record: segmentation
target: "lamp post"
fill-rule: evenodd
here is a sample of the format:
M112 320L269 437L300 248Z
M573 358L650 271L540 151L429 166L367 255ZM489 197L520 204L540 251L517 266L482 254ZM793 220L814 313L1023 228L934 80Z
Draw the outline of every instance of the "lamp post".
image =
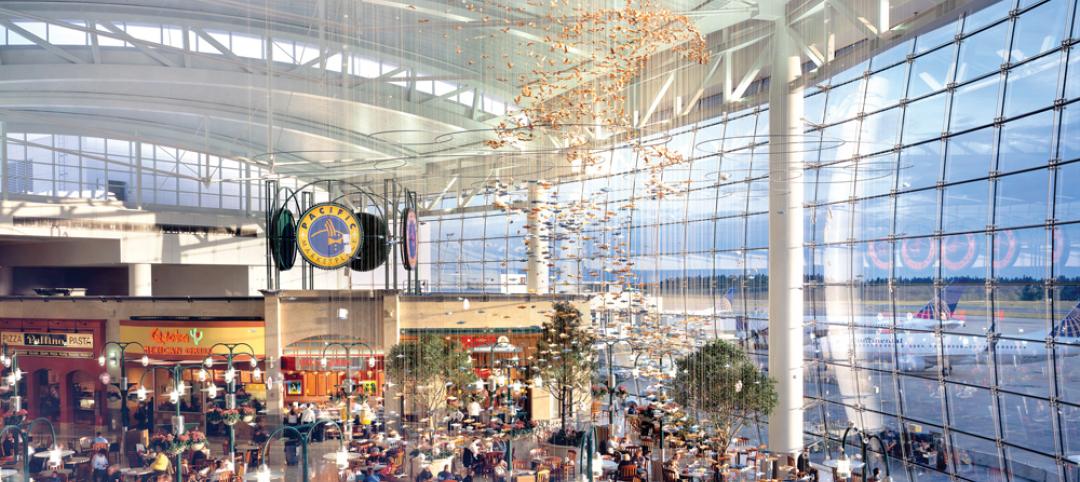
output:
M320 365L325 369L328 365L328 360L326 356L328 349L332 347L340 347L345 351L346 365L346 379L342 389L346 396L345 420L346 436L351 438L352 433L351 414L351 408L353 395L355 391L351 368L352 364L351 349L355 347L364 347L368 352L368 368L372 370L375 366L375 351L371 346L363 342L352 342L348 343L340 342L333 342L324 346L320 360Z
M122 434L126 434L128 427L129 414L127 404L129 392L129 387L126 369L126 351L129 346L137 345L139 349L143 351L140 361L143 367L149 366L149 359L145 352L145 348L140 342L122 342L110 341L105 343L102 349L102 353L98 358L98 364L104 368L107 368L107 360L117 361L120 373L120 378L118 382L105 385L110 385L115 386L119 390L121 401L120 409ZM109 355L109 347L117 347L113 352L114 357Z
M186 364L178 362L169 366L162 366L160 365L151 367L152 370L163 370L169 372L173 382L173 390L169 393L170 401L175 407L175 415L172 423L174 435L177 436L182 435L186 430L181 410L181 405L180 400L187 388L182 379L183 370L190 369L201 368L203 364ZM175 466L175 478L176 482L183 482L182 458L184 454L180 453L176 455ZM142 382L142 377L145 377L151 370L146 370L140 378L140 385L137 396L141 399L145 398L145 388Z
M227 351L223 355L225 356L227 364L227 370L225 375L226 387L226 409L236 409L236 373L234 367L234 358L238 355L246 355L250 357L250 362L253 370L259 370L258 363L254 350L248 343L217 343L210 347L210 351L204 361L205 368L211 368L213 365L214 350L219 347L223 347ZM230 460L235 460L235 430L232 425L228 425L229 441L228 445L230 456ZM248 351L236 351L240 348L246 348ZM208 379L210 383L214 383L212 379Z
M8 425L0 429L0 440L9 431L15 432L18 436L22 448L23 468L22 473L24 482L32 482L30 471L30 434L34 426L39 423L45 423L49 428L51 436L52 447L50 457L50 461L59 465L60 459L60 450L56 442L56 433L55 428L48 418L41 417L30 422L25 429L19 425Z
M859 437L863 462L862 469L863 480L865 480L869 471L869 461L867 448L871 441L877 440L882 454L885 467L886 477L883 481L892 481L887 451L885 446L877 435L867 434L852 423L844 430L841 440L841 452L839 457L834 464L838 475L845 478L851 476L852 464L846 453L846 441L849 434L852 430L856 431L860 436Z
M497 386L494 372L496 363L495 354L495 350L500 346L506 346L512 349L515 348L506 337L499 337L499 339L489 347L489 379L493 388L492 392L491 409L494 409L494 402L495 390ZM506 374L507 380L506 387L507 397L506 416L505 423L511 427L516 414L511 410L512 402L509 384L510 374L508 365ZM507 439L506 460L509 468L513 466L512 459L513 455L512 444L512 439L508 432Z
M313 431L319 426L323 424L332 424L338 427L339 431L342 431L341 425L334 421L328 420L322 420L308 426L302 426L299 428L287 425L283 425L272 432L264 443L260 457L260 460L267 460L267 454L270 444L274 437L284 432L292 432L296 435L301 444L302 450L302 482L306 482L309 480L308 459L308 445ZM255 475L258 482L268 482L271 478L269 469L266 463L262 463ZM339 454L346 454L343 438L339 438ZM300 430L300 428L306 428L306 432ZM339 466L342 461L338 460Z
M15 412L21 409L21 397L19 387L19 383L22 378L22 373L18 364L18 354L14 349L10 348L8 344L3 343L0 353L0 364L5 369L9 370L8 374L1 383L7 384L14 393L11 399L11 411Z

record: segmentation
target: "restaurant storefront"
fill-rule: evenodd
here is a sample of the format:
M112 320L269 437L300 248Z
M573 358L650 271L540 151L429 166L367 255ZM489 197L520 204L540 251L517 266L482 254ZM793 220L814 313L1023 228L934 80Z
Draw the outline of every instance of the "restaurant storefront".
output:
M149 368L129 357L127 364L128 378L134 389L144 385L150 395L145 403L129 402L129 411L134 419L128 422L134 425L145 424L152 420L156 423L165 423L175 408L163 394L170 393L173 386L171 368L177 364L183 364L182 379L191 388L180 397L179 405L187 420L201 423L208 408L223 405L228 367L226 356L229 352L227 345L234 346L233 369L238 394L237 401L241 404L264 404L266 399L265 376L265 327L262 319L227 317L172 318L145 317L120 321L119 339L128 342L137 342L143 346L151 364ZM214 364L207 368L202 362L213 353ZM216 393L204 390L211 380L217 386ZM156 400L153 394L159 394Z
M107 390L100 390L99 369L96 358L104 343L105 320L34 319L26 318L2 318L0 322L0 339L10 352L17 354L19 368L23 374L23 382L19 385L23 408L27 409L30 417L45 417L55 422L97 425L105 420Z

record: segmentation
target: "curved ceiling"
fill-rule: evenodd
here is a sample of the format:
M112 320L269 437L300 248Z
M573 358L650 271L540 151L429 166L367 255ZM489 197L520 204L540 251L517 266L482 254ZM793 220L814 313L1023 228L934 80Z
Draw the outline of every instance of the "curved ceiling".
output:
M542 42L553 21L548 2L456 2L369 0L122 0L92 1L41 0L0 2L0 116L7 130L100 136L157 143L244 160L298 178L382 176L391 171L397 176L429 177L438 163L460 166L484 155L481 146L518 91L516 79L530 62L517 47L520 42ZM717 94L729 102L741 98L749 82L763 77L761 22L769 23L776 12L745 0L669 0L665 6L688 15L709 38L716 60L682 73L686 92L666 92L664 65L643 76L631 101L645 107L666 96L698 100ZM843 0L821 0L787 7L802 12L802 20L824 14ZM810 60L823 56L815 42L806 42L805 53ZM587 63L589 56L570 47L567 57ZM893 2L893 10L933 1ZM861 11L835 7L859 21ZM889 8L889 1L881 0L874 9Z

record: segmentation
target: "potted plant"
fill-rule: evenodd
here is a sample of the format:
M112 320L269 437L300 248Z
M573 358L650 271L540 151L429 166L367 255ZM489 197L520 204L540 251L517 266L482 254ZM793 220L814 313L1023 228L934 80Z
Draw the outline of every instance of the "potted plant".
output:
M191 450L196 451L200 451L204 449L207 439L204 433L196 430L192 430L187 433L189 443Z
M560 420L560 432L567 432L567 420L573 416L577 407L587 401L590 394L590 382L595 366L592 347L596 338L583 322L581 312L568 302L555 303L554 310L549 319L543 323L542 334L536 343L537 367L543 383L554 399L558 401L558 412ZM555 437L551 440L565 440L565 436Z
M172 438L166 448L166 453L172 456L178 456L187 450L190 445L190 436L187 432L178 436L169 436Z
M436 427L436 421L440 419L440 413L446 406L447 397L451 389L457 391L465 388L477 378L472 369L470 356L456 341L432 334L422 334L418 340L400 343L392 347L387 357L388 363L388 376L394 383L401 386L405 396L412 405L412 413L417 414L417 419L424 418L428 421L428 432L434 434Z
M211 424L216 424L222 422L222 418L221 409L217 407L212 407L206 411L207 422Z
M702 425L711 429L717 442L716 450L721 454L725 453L731 440L747 422L769 414L777 403L776 383L754 363L742 348L723 340L713 340L686 356L675 361L677 369L673 384L675 401L687 411L696 411L704 415ZM699 377L707 373L711 383L702 384Z

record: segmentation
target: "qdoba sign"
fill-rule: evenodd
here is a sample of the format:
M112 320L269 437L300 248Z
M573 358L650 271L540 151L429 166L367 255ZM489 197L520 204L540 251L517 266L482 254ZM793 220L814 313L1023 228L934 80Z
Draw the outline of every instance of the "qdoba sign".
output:
M264 323L260 321L247 321L197 322L164 320L158 321L127 320L121 321L120 339L127 341L137 341L145 347L147 355L160 359L179 359L202 358L209 354L211 347L218 343L246 343L252 346L257 356L264 355Z

